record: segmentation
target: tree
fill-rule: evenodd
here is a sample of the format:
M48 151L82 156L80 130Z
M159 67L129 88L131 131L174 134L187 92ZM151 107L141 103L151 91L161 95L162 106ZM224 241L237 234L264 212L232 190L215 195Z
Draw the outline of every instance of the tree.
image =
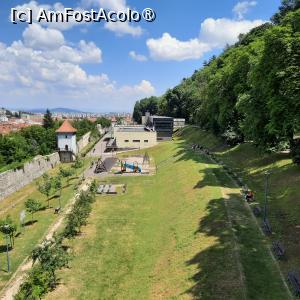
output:
M34 199L28 199L25 203L25 205L26 211L30 213L32 218L32 224L33 222L33 217L34 213L38 212L42 208L42 204L38 201Z
M141 99L141 100L136 102L134 108L133 114L133 118L136 122L141 123L142 119L142 115L143 117L147 111L148 112L152 115L154 115L158 113L158 108L159 98L152 96L152 97Z
M95 180L93 180L89 188L89 189L92 194L96 194L98 186L97 181Z
M102 127L103 128L109 128L111 125L111 120L108 119L104 117L99 117L101 118L97 118L96 123L96 124L100 124Z
M80 159L77 155L76 158L76 159L72 166L72 168L76 170L77 169L79 169L83 167L83 161L81 160Z
M55 190L55 191L59 191L59 207L61 207L61 200L62 186L62 182L60 174L59 176L56 176L53 181L53 186Z
M300 0L282 0L282 3L280 7L279 6L279 11L270 19L277 25L281 23L284 18L289 12L294 11L300 8Z
M57 282L57 279L55 271L61 269L66 266L67 266L69 261L70 257L61 244L62 243L56 243L55 240L45 240L42 244L35 248L32 252L31 257L34 265L38 260L43 270L51 274L51 286L55 286Z
M60 176L67 179L68 186L69 184L70 177L74 174L74 172L72 168L65 169L61 167L60 166L59 172Z
M47 109L45 115L44 113L43 125L45 129L49 129L54 128L54 121L52 117L52 115L49 109Z
M50 201L49 197L51 192L52 187L52 183L50 179L49 175L45 174L43 176L43 182L39 183L38 184L38 188L39 192L46 196L47 197L48 207L49 209L50 205Z
M13 221L9 215L7 215L5 219L0 221L0 232L7 236L9 236L11 246L13 247L14 243L14 238L17 228L17 226Z
M30 270L25 282L22 283L18 292L14 297L15 300L22 300L26 299L37 300L41 299L43 295L44 295L54 287L53 284L54 278L53 280L52 275L49 271L45 271L42 266L38 265L36 265Z

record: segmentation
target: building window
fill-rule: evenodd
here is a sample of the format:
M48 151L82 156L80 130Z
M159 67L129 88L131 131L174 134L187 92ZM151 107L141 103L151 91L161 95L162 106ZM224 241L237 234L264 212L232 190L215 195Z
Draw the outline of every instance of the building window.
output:
M124 140L125 143L128 143L130 141L128 140Z
M134 143L140 143L140 140L133 140Z
M68 149L68 145L65 145L65 150L68 151L69 147Z
M148 140L144 140L144 143L148 143Z

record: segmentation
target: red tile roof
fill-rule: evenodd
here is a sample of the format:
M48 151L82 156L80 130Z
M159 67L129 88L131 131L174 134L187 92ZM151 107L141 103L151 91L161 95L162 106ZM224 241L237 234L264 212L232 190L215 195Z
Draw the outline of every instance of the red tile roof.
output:
M76 133L77 131L69 122L68 120L65 120L62 125L61 125L59 129L56 130L57 133Z

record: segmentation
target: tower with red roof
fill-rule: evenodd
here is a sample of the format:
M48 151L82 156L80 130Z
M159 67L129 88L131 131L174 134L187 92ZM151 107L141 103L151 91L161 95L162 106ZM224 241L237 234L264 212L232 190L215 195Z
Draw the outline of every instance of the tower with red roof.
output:
M57 143L58 149L60 156L60 160L63 162L70 162L74 160L77 153L76 133L77 131L70 123L68 120L65 120L61 126L56 130L57 138Z

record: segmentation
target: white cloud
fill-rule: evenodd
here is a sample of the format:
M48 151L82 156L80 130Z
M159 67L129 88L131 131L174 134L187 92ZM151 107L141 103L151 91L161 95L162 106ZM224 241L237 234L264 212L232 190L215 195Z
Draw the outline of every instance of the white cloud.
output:
M115 33L119 36L126 35L124 34L129 34L135 37L138 36L142 35L143 31L141 27L139 26L132 26L127 22L118 22L112 23L114 22L107 22L109 23L105 23L104 27L109 30Z
M113 10L117 12L120 11L126 12L129 7L126 3L126 1L124 0L82 0L81 3L83 7L94 7L102 8L110 10ZM109 23L105 23L104 27L109 30L115 33L119 36L126 35L124 34L129 34L135 37L138 36L142 35L143 31L141 27L137 25L136 26L132 26L129 22L107 22Z
M46 4L39 4L36 0L32 0L27 3L14 7L18 10L26 12L28 7L32 12L33 16L33 20L36 20L39 13L42 8L46 11L64 11L64 7L65 8L63 4L58 2L52 5ZM68 22L49 22L43 21L38 24L40 24L48 27L53 28L60 30L67 30L72 28L72 27L85 24L86 23L79 23L74 20L74 18L70 18ZM77 9L75 10L82 11L82 9L80 8L75 8Z
M83 7L87 7L96 6L100 7L117 11L125 11L127 8L126 1L124 0L81 0Z
M255 7L257 4L257 2L255 1L241 1L243 2L239 2L234 6L233 11L239 20L243 19L245 14L247 14L247 13L251 7Z
M219 19L207 18L201 25L199 39L211 45L211 47L216 48L224 47L227 44L231 45L238 41L239 34L243 34L248 32L253 28L261 25L266 22L262 20L247 21L249 20L234 20L223 18Z
M139 94L148 95L152 95L155 93L155 89L150 82L146 80L142 80L139 84L132 86L124 86L120 88L120 92L125 94L134 95Z
M89 63L98 63L102 62L102 53L101 49L96 46L93 42L87 42L82 39L79 43L77 48L72 47L64 45L53 51L46 51L42 54L49 59L53 58L57 59L61 61L69 62L78 64Z
M82 7L78 7L74 8L74 10L83 12L87 8L95 7L96 8L104 8L110 10L118 11L122 11L126 12L129 7L127 5L125 0L82 0L81 3ZM128 22L104 22L104 28L113 32L120 36L127 34L134 36L134 37L142 35L143 31L141 27L137 25L133 26ZM48 11L59 11L63 12L65 8L63 4L59 2L52 5L46 4L39 4L36 0L32 0L27 3L20 5L16 6L16 9L26 12L28 8L32 10L33 20L36 20L39 13L41 9ZM89 24L84 22L76 22L74 18L70 17L69 22L50 22L42 21L40 24L47 27L60 30L62 31L71 29L75 26L83 26Z
M46 28L46 29L42 28L40 25L36 24L31 24L33 25L30 25L24 30L23 35L24 42L26 46L36 49L55 49L63 45L65 42L63 34L59 31L55 29Z
M78 64L86 62L98 62L101 55L101 50L92 43L81 41L76 46L66 45L57 45L58 48L49 50L35 49L26 44L22 41L15 41L10 46L0 43L0 98L3 105L29 107L40 107L45 105L54 106L61 105L62 101L67 106L79 108L85 110L97 110L110 109L115 106L119 110L127 110L136 100L154 94L155 90L151 83L146 80L141 80L138 84L119 86L105 74L89 74Z
M204 53L210 50L210 48L208 44L202 42L197 38L186 41L180 41L173 37L168 33L164 33L161 38L157 39L148 39L146 43L149 49L151 58L155 60L172 60L181 61L189 59L197 59L203 56Z
M147 57L143 55L139 54L138 55L135 51L131 51L130 50L129 55L133 60L140 61L140 62L147 61Z
M218 19L209 18L202 22L200 30L199 37L185 41L181 41L172 36L168 33L164 33L161 38L155 39L148 39L146 43L150 53L151 58L155 60L170 60L181 61L189 59L199 59L206 53L214 49L223 47L227 44L231 45L238 41L238 36L242 33L247 33L253 28L266 22L262 20L247 21L249 20L233 20L224 18Z
M24 31L23 34L24 45L28 48L36 50L41 50L40 55L48 59L55 59L63 61L68 62L79 64L86 63L98 63L102 62L102 53L101 49L96 46L93 42L87 42L82 40L75 46L71 46L67 44L62 33L58 30L49 28L44 28L38 24L29 25Z

